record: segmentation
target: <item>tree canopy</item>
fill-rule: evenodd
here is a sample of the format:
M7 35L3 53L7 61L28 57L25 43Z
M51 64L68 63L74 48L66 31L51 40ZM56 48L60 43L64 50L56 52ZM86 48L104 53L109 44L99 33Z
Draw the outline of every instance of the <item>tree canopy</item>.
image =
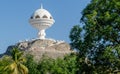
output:
M67 55L63 58L60 58L54 59L47 57L46 56L42 57L42 59L37 63L34 61L32 55L28 55L27 59L29 60L26 62L26 66L27 66L29 70L29 74L75 74L78 70L76 59L78 57L74 54L69 54L71 55Z
M116 66L116 69L120 69L116 62L119 62L120 57L120 50L117 50L116 47L119 47L120 41L120 1L118 0L91 0L90 4L88 4L86 8L83 10L81 20L80 20L83 26L82 27L78 25L74 26L71 31L70 33L71 45L73 48L79 50L79 61L82 58L84 58L84 62L87 58L87 60L91 65L87 67L90 67L100 70L99 66L101 66L101 68L103 68L105 67L110 69L111 71L108 72L112 72L113 66ZM114 62L113 60L114 58ZM115 60L116 59L118 60Z
M13 48L13 49L10 54L12 55L10 56L3 56L0 60L0 74L2 73L3 74L28 74L28 68L22 63L25 63L25 58L23 56L23 52L22 52L17 48Z

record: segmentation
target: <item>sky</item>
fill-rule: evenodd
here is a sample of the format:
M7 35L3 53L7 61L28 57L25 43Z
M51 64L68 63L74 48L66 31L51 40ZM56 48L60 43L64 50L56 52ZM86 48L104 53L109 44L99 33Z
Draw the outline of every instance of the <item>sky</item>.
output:
M56 0L0 0L0 53L4 53L6 50L8 46L13 45L20 41L29 40L35 38L37 38L37 35L38 31L30 25L29 20L29 19L34 12L36 10L40 8L41 4L43 5L43 8L49 11L53 17L55 21L55 22L52 27L48 28L46 31L46 38L51 38L57 40L63 40L68 43L70 43L69 35L70 33L71 28L75 25L83 25L80 22L81 14L82 10L90 3L90 0Z

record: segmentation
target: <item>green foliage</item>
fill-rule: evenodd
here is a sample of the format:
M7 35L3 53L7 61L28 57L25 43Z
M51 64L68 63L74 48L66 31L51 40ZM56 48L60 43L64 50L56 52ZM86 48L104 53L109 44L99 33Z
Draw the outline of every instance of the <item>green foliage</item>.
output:
M29 54L26 55L27 61L25 64L26 66L29 70L29 74L40 74L40 73L37 68L38 64L34 61L33 56Z
M100 73L100 74L107 73L105 74L113 73L117 72L115 73L120 73L120 52L119 54L120 50L120 45L116 46L113 46L107 47L103 53L102 53L100 57L99 55L99 60L103 60L100 62L102 62L101 64L98 60L97 64L93 65L96 67L96 71ZM103 68L104 68L104 69L103 70ZM101 70L101 71L100 72L100 70Z
M22 64L25 62L25 58L22 57L23 53L17 48L13 48L11 52L11 56L3 56L0 61L1 65L0 63L0 72L3 74L28 74L28 70L26 66Z
M78 25L74 26L71 31L70 33L71 45L73 48L79 50L79 55L77 60L80 65L79 64L80 73L85 73L89 72L91 74L96 73L103 74L107 74L112 73L117 70L120 70L119 64L120 58L118 55L120 55L119 51L120 37L120 1L118 0L92 0L90 4L84 9L82 13L81 22L83 23L83 27L81 27ZM86 63L86 57L88 59L87 61L90 63ZM91 70L92 72L92 73L90 72ZM118 49L115 48L117 47ZM87 68L88 70L85 69Z
M75 74L78 69L77 68L76 55L69 55L67 56L63 59L59 58L55 60L55 59L46 58L42 59L42 60L38 66L38 69L42 72L40 73L47 74L45 73L56 74Z
M37 64L37 62L33 60L33 56L29 55L27 55L27 62L25 59L22 55L24 54L21 52L16 48L14 48L11 52L11 56L5 56L0 59L0 74L27 74L29 68L29 74L77 74L111 74L120 73L120 1L118 0L92 0L90 4L83 10L82 15L81 21L83 24L83 26L82 27L78 25L74 26L71 31L70 34L71 44L72 48L78 50L79 52L78 54L74 54L65 56L62 60L61 58L56 59L52 59L47 57L43 57ZM25 66L24 64L25 62Z
M1 58L0 59L0 74L7 74L12 71L8 70L10 69L6 70L6 68L10 63L12 63L11 59L12 58L6 55L5 55Z
M51 74L75 74L77 71L78 70L77 65L77 64L76 60L77 56L72 54L70 55L68 55L63 58L53 59L47 57L43 57L37 64L33 59L33 56L29 55L27 57L28 61L27 59L26 66L27 66L29 70L29 74L48 74L46 73Z
M90 4L84 9L82 15L83 13L83 15L81 19L81 21L85 23L84 30L86 31L85 35L86 34L84 38L85 38L86 42L88 38L89 39L92 39L91 41L89 40L88 39L88 43L87 44L91 46L97 46L92 44L96 44L95 42L99 43L98 47L100 48L101 42L102 39L102 46L103 44L106 48L107 45L113 45L120 44L120 32L119 34L120 30L120 14L119 16L120 11L119 11L120 9L118 5L115 4L119 4L120 1L118 0L101 0L95 1L97 0L92 0ZM106 43L108 40L109 44L106 44Z

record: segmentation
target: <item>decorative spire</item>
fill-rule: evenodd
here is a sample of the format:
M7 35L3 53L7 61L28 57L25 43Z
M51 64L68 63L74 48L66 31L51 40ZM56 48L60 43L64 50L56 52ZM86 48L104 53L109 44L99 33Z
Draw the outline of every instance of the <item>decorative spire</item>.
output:
M41 2L41 9L43 9L43 6Z

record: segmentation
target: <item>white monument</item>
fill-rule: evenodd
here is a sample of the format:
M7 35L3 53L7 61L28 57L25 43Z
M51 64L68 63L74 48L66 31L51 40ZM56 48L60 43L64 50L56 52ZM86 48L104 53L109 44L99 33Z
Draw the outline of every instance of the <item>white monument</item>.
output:
M30 54L34 56L35 61L37 62L44 56L42 55L47 56L54 59L57 58L59 58L65 56L67 54L69 54L73 52L72 50L71 52L71 48L69 44L63 41L56 40L52 39L45 39L45 34L46 36L45 31L46 29L52 26L52 23L53 25L55 21L54 20L50 13L41 6L41 8L35 11L29 20L29 21L33 27L34 27L39 30L38 37L40 39L33 39L29 41L30 40L21 41L18 43L14 45L9 46L5 54L8 54L11 49L17 46L20 50L25 51L25 54L24 55Z
M41 4L41 8L35 11L31 17L29 21L32 26L39 30L38 37L40 39L45 39L45 35L46 36L45 30L53 25L55 21L54 20L51 14L45 9L44 9L42 5Z

